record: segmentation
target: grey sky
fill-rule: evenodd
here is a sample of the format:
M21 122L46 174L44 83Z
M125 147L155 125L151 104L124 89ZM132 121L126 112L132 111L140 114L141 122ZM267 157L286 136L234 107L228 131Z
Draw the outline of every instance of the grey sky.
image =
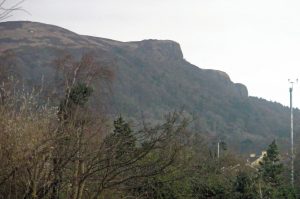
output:
M16 13L10 20L26 20L42 22L57 25L68 29L80 34L90 35L124 41L148 39L170 39L180 42L185 58L190 62L202 68L210 68L226 71L234 82L241 82L247 86L250 95L262 97L268 100L276 101L288 105L289 101L288 88L288 78L300 77L300 1L296 0L27 0L22 6L32 14L30 15L20 12ZM300 108L300 85L295 87L295 104ZM7 0L11 3L18 0Z

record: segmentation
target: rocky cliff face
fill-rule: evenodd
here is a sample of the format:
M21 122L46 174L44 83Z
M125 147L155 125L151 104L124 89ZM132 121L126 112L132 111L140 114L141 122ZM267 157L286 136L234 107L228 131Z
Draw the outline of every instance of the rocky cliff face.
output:
M280 105L258 99L249 98L246 86L239 84L233 83L225 72L214 70L203 70L187 62L184 58L179 44L173 41L163 40L147 40L135 42L122 42L100 38L80 35L55 26L30 22L7 22L0 24L0 66L9 66L10 70L15 72L27 83L31 85L40 84L42 76L49 87L56 87L54 75L56 71L53 61L66 53L71 54L78 59L84 53L91 52L95 55L96 61L111 68L115 73L115 77L107 103L111 114L121 114L133 118L139 118L142 114L151 119L159 118L167 112L183 109L189 114L197 117L195 128L207 134L222 136L241 144L246 139L252 141L256 146L265 142L275 136L281 135L289 127L281 124L288 123L288 109ZM95 90L101 90L101 84L94 84ZM98 104L93 99L94 107ZM267 121L263 118L274 118ZM269 106L262 106L262 104L269 104ZM279 116L283 112L283 117Z
M242 84L238 83L236 83L235 86L237 93L241 96L245 98L249 97L248 96L248 90L246 86Z
M182 60L183 58L183 54L181 50L181 48L179 44L173 41L163 40L165 41L159 40L143 40L145 41L137 42L138 46L139 47L135 50L138 51L145 56L151 57L160 60Z
M93 51L98 52L98 55L103 54L110 54L111 62L117 57L117 59L121 57L125 58L131 58L130 61L133 62L141 61L140 65L158 65L151 68L161 67L164 68L175 69L184 65L189 65L183 58L183 54L179 44L173 41L165 40L145 40L137 42L121 42L100 38L79 35L62 28L50 25L32 22L7 22L0 25L0 45L1 43L0 53L4 54L9 50L17 52L21 52L19 61L22 62L26 65L36 65L36 62L26 63L24 62L29 61L21 57L27 53L27 57L29 57L31 53L36 54L37 62L46 62L50 63L52 59L59 56L60 52L80 54L84 52ZM241 85L237 86L231 82L230 78L225 72L213 70L197 70L203 73L198 75L205 79L205 76L215 82L220 81L219 85L226 86L227 91L231 90L230 93L235 94L244 94L247 92L240 92ZM33 70L29 74L35 74ZM38 56L43 53L43 57ZM44 60L39 60L39 58Z

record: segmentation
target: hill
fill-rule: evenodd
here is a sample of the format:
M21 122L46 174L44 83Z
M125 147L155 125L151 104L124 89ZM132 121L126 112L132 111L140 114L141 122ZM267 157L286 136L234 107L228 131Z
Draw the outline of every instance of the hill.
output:
M92 52L98 62L114 71L115 78L109 92L107 91L100 93L108 99L105 100L110 114L115 115L120 114L137 119L143 115L148 119L154 121L162 117L165 113L177 110L184 110L186 114L194 117L193 128L211 139L224 139L234 147L239 149L243 152L257 151L265 147L272 139L277 138L282 145L287 145L289 137L289 109L278 103L271 102L255 97L249 97L246 86L232 82L226 73L221 71L201 69L185 60L179 44L173 41L163 40L146 40L134 42L123 42L100 38L80 35L56 26L32 22L5 22L0 24L0 67L7 67L21 78L26 85L40 85L42 77L47 86L58 90L55 77L57 71L53 61L65 54L70 54L79 59L83 53ZM299 112L298 109L295 113L295 133L299 132ZM102 89L100 81L94 86L97 91Z

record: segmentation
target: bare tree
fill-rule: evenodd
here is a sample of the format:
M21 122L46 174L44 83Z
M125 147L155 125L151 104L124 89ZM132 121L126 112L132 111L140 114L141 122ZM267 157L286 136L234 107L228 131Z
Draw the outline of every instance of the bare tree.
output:
M120 118L115 121L113 131L107 120L91 113L87 102L92 93L93 80L98 78L110 81L114 75L108 68L100 66L92 55L84 55L79 61L75 61L71 56L66 56L56 62L60 74L64 95L59 106L41 106L35 99L37 90L29 92L18 86L11 86L7 84L0 85L6 99L0 105L0 198L49 199L60 199L67 198L74 199L93 198L98 199L110 192L119 193L129 191L138 182L154 176L166 174L170 168L177 160L181 147L180 140L185 130L187 122L184 118L180 118L178 114L170 114L164 123L156 126L148 126L145 122L139 130L133 130L127 122Z
M28 13L25 9L22 8L22 4L23 4L25 0L20 0L16 2L13 4L8 4L8 1L6 0L0 0L0 22L12 16L13 13L17 11L22 11Z

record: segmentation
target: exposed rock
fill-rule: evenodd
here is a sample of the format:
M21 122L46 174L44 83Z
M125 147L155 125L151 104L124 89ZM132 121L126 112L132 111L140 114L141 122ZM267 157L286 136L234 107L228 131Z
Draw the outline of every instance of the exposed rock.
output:
M160 60L161 59L171 59L176 60L183 59L183 54L179 44L173 41L167 40L144 40L140 42L136 42L138 43L138 48L135 50L143 52L147 56L155 57Z
M235 86L238 94L243 97L246 98L248 97L248 90L246 86L242 84L238 83L236 83Z

